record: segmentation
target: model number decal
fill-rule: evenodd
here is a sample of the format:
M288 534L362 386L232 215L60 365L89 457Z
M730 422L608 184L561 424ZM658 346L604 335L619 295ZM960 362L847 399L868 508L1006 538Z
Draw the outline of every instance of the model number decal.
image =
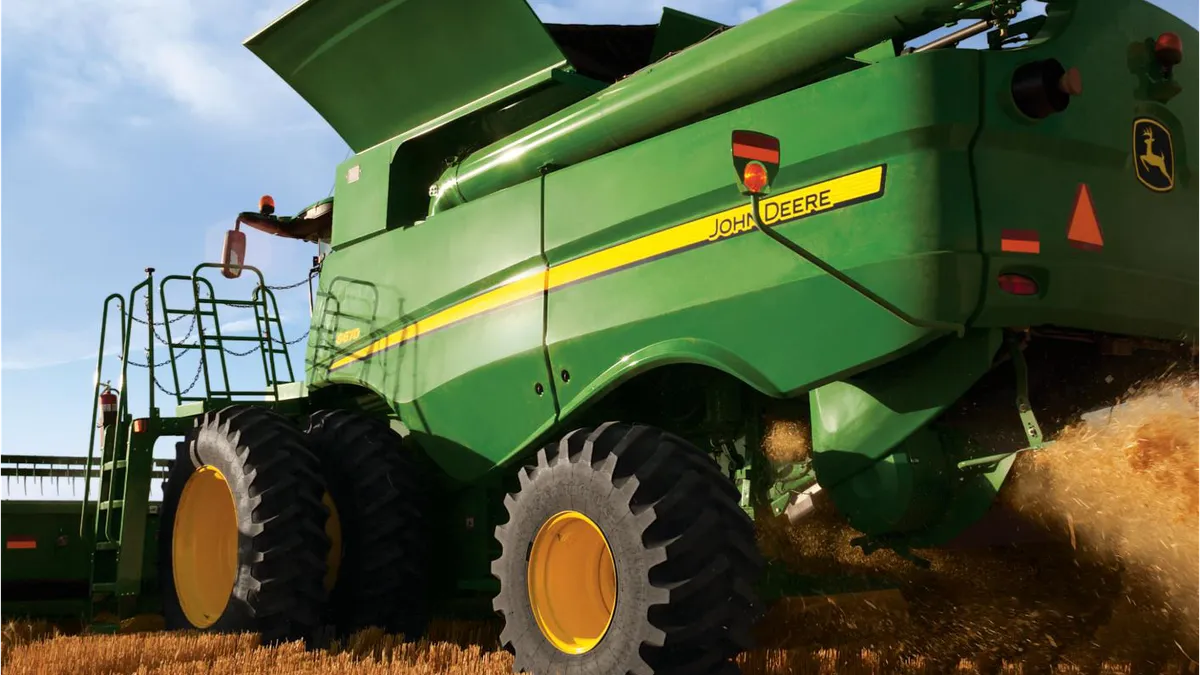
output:
M759 214L764 226L770 226L790 222L808 216L859 203L883 195L885 180L885 165L872 168L787 192L762 200ZM714 241L749 231L755 227L749 206L741 206L712 216L706 241Z

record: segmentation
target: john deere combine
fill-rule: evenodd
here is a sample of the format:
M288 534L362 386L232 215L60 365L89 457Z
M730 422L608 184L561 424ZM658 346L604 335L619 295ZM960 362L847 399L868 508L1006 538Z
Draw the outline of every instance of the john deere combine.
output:
M765 603L804 586L758 552L751 518L803 518L818 491L862 534L856 544L904 553L949 544L985 520L1018 452L1040 449L1053 429L1117 398L1132 381L1193 355L1198 330L1195 30L1143 0L1051 0L1045 15L1018 22L1019 0L797 0L733 28L668 9L657 26L547 25L520 0L306 0L245 43L323 116L355 152L337 171L334 196L284 218L269 199L237 218L222 260L141 284L105 300L105 318L119 318L120 378L109 391L103 355L97 365L98 441L78 460L6 456L7 472L99 478L82 503L4 502L4 613L77 615L101 630L140 612L162 613L169 629L256 630L267 640L315 639L372 625L417 636L435 612L497 611L518 668L540 673L729 673ZM303 378L293 376L274 293L246 259L243 226L319 246L316 289ZM127 368L134 325L162 338L170 369L150 367L149 409L129 409ZM793 415L811 428L811 451L798 461L774 462L761 451L766 416ZM265 386L248 391L230 383L225 359L234 346L261 354ZM187 388L179 357L200 352L199 393L175 394L172 409L160 409L153 391ZM258 331L247 337L221 333L221 313L233 304L253 309ZM251 298L222 296L223 276L257 282ZM154 460L151 447L162 436L181 436L173 461ZM153 477L166 477L161 505L148 499ZM987 49L959 49L959 41L986 34ZM190 302L169 304L168 287L185 289ZM967 26L932 40L926 36L951 23Z

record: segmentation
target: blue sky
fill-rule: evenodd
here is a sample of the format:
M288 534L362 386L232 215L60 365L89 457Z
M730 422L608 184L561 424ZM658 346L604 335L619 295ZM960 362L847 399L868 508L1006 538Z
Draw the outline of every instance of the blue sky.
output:
M347 156L347 147L304 102L240 45L242 40L290 7L292 0L71 0L2 3L2 173L0 229L0 450L6 454L76 455L85 453L101 304L108 292L127 292L151 265L162 273L187 273L198 261L219 259L222 236L239 210L253 209L262 193L273 194L281 212L291 213L330 193L335 165ZM652 23L659 19L662 3L633 0L533 0L534 9L545 22ZM251 232L248 238L248 261L261 267L272 284L303 279L314 251L312 246ZM782 3L778 0L675 0L670 6L728 23L739 22ZM289 339L305 332L308 319L306 293L300 288L279 295ZM1190 0L1155 0L1195 26L1198 6ZM138 393L146 389L145 373L131 367L131 382ZM135 413L144 409L144 394L133 399ZM296 349L293 364L301 370L303 353ZM133 343L140 348L146 340L139 330ZM173 400L162 406L164 414L173 414ZM161 375L170 389L169 370Z

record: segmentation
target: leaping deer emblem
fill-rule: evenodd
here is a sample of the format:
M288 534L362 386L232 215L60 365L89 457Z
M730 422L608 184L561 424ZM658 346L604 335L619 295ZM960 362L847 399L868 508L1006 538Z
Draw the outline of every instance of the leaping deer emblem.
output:
M1149 170L1150 167L1155 167L1169 180L1171 176L1166 165L1165 159L1165 155L1155 153L1153 147L1155 136L1152 129L1146 128L1143 133L1143 137L1145 146L1145 151L1138 158L1145 170Z

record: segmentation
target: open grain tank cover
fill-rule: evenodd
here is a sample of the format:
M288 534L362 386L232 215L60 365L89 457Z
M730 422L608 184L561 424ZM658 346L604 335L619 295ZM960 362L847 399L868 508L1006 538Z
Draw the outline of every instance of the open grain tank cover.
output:
M356 153L438 118L456 118L549 80L551 68L566 65L566 59L525 0L305 0L246 41L245 45L295 90L331 125Z

